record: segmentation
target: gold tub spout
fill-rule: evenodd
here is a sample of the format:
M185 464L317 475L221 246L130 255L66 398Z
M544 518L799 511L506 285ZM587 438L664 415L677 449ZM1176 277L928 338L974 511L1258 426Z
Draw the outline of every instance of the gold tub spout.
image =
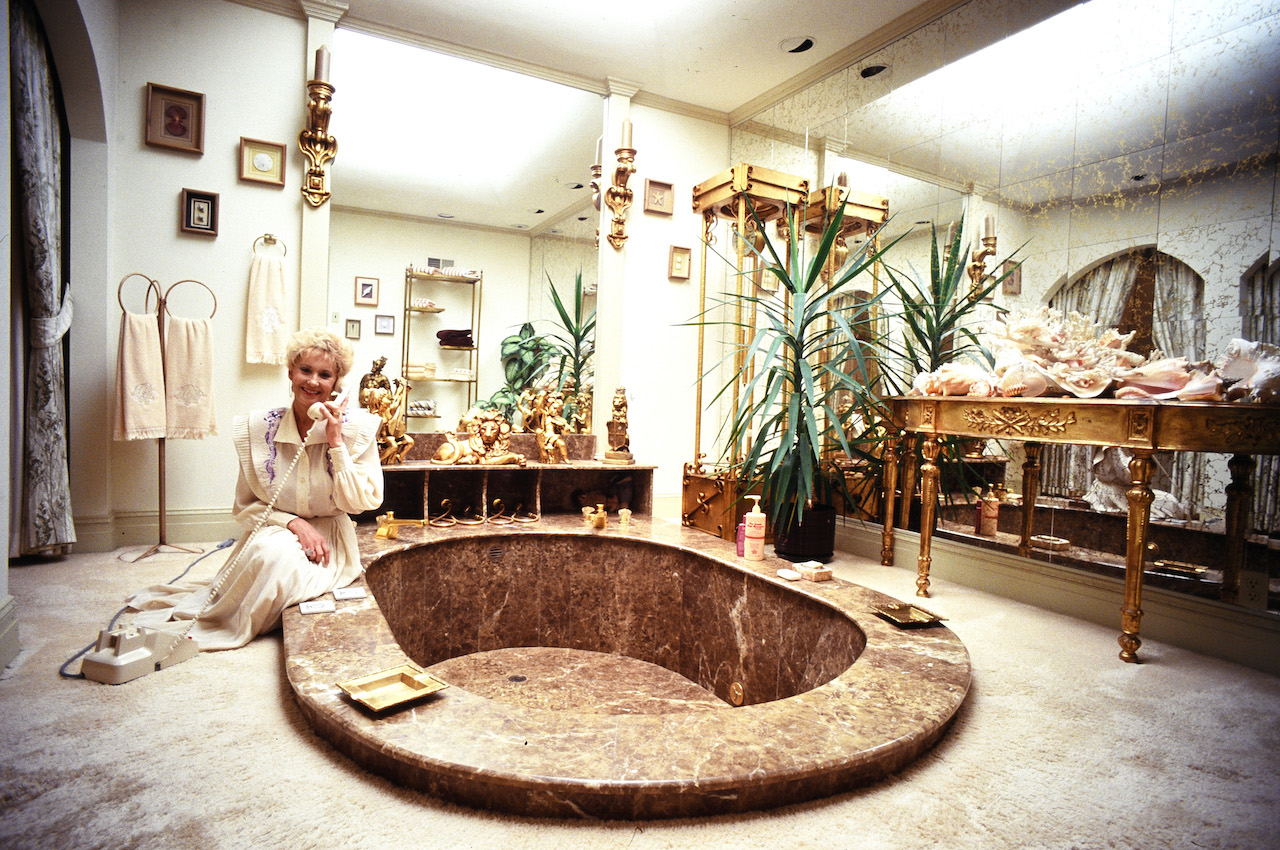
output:
M425 526L427 520L419 519L398 519L394 517L394 512L389 511L376 517L378 527L374 537L378 539L398 539L398 526L407 525L421 527Z

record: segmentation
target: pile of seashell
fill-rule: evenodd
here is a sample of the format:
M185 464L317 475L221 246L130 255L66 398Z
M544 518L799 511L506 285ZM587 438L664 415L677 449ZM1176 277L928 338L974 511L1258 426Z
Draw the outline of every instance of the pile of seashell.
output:
M1220 366L1210 362L1189 362L1185 357L1168 357L1157 351L1149 358L1126 349L1135 334L1121 334L1114 328L1104 329L1081 314L1043 307L1009 314L1003 320L984 327L983 332L995 359L991 370L974 363L948 363L935 372L920 373L913 382L913 394L1019 397L1058 396L1222 401L1226 400L1280 404L1280 346L1237 339L1232 341Z

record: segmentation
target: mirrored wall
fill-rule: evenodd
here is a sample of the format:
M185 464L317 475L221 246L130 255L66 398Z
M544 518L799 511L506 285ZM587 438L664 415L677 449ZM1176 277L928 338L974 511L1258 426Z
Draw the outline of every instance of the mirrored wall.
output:
M735 128L732 158L828 182L847 171L851 187L889 198L893 234L910 230L898 259L927 273L930 223L943 231L968 211L968 232L975 236L985 216L995 216L999 260L1016 251L1023 264L1019 280L997 293L996 304L1013 310L1064 304L1069 287L1109 263L1146 253L1186 275L1150 322L1175 314L1196 327L1200 341L1170 355L1220 360L1232 339L1258 332L1249 308L1251 281L1274 279L1277 235L1277 165L1280 149L1280 9L1268 2L1090 0L1081 4L977 0L753 117ZM1225 463L1212 459L1191 497L1211 517L1222 508ZM1017 31L997 31L1003 21L1015 21Z

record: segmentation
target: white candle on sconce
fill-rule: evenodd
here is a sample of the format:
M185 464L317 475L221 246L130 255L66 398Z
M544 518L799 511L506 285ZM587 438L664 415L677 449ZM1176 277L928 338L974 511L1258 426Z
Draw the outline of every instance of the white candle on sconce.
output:
M993 237L996 235L995 228L995 219L993 215L987 215L984 220L983 231L983 238Z
M625 149L630 149L633 147L632 142L632 124L629 119L625 119L622 124L622 136L621 147Z
M315 51L315 70L313 79L327 82L329 73L330 63L330 52L327 47L323 45Z
M598 138L595 158L594 162L598 167L603 163L603 151L604 137L603 135Z
M954 222L949 224L946 233L946 240L944 248L949 249L954 242L955 238L955 232L956 226Z

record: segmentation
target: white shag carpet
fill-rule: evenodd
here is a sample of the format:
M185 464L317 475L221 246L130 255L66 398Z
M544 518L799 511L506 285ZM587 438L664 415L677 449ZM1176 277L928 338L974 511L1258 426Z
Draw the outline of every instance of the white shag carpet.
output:
M973 687L951 730L935 748L894 778L832 798L771 811L693 820L628 822L534 820L455 807L366 773L315 736L296 708L284 674L280 634L263 637L237 651L207 654L117 687L59 677L59 665L96 637L132 590L175 577L199 556L167 552L130 564L146 547L10 566L9 581L20 625L21 654L0 677L0 848L285 848L688 848L1263 848L1280 846L1280 679L1148 640L1140 667L1119 662L1115 631L937 580L926 606L944 616L969 647L973 665ZM843 556L834 565L838 575L912 601L914 574ZM191 577L211 576L226 556L220 550L196 565Z

